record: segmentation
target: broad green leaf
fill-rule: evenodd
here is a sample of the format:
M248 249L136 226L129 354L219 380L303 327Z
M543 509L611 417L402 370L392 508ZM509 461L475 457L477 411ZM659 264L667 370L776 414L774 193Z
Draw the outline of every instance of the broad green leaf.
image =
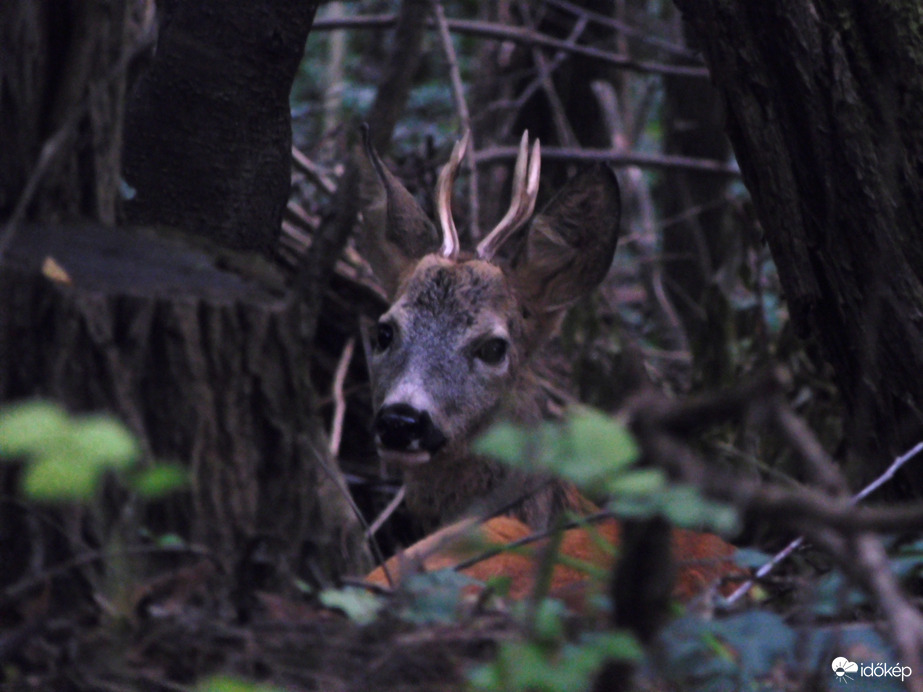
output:
M229 676L221 675L216 675L198 684L195 688L196 692L283 692L281 688L261 684L247 681Z
M531 468L538 467L545 469L584 488L597 486L617 476L638 456L637 448L630 434L621 423L602 413L588 408L577 408L568 420L557 424L546 423L534 428L524 428L505 423L494 426L475 443L475 450L514 466Z
M135 438L125 425L110 416L94 415L77 420L73 426L72 441L88 458L93 459L101 466L116 468L127 468L136 460L140 452L139 446Z
M609 416L588 408L581 408L568 421L565 428L570 440L570 447L574 457L568 461L575 466L583 464L592 465L599 475L610 474L625 467L636 460L638 456L638 449L631 435L623 425Z
M166 549L173 548L184 548L188 545L185 539L180 535L173 533L167 533L161 535L156 538L155 543L157 547Z
M511 464L515 464L522 461L525 451L526 429L505 422L493 426L475 442L474 449L477 453L486 455Z
M0 411L0 458L38 454L58 439L68 434L71 428L70 420L64 410L56 404L50 402L34 400L11 405Z
M646 496L663 489L666 484L666 477L660 469L649 469L631 470L616 477L607 484L606 490L613 496Z
M27 495L33 499L52 502L61 501L86 502L92 499L104 469L95 463L89 462L78 455L68 455L57 453L40 456L27 466L24 473L23 488Z
M148 499L156 499L161 498L185 487L189 484L189 474L188 470L176 464L160 463L139 472L131 477L131 485L138 494Z

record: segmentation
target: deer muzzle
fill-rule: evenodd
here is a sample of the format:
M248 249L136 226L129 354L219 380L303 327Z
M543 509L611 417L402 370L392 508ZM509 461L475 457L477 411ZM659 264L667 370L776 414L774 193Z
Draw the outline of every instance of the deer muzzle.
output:
M381 456L385 461L395 461L406 464L418 464L428 462L433 454L447 442L445 435L437 428L428 412L419 410L406 403L394 403L382 407L377 414L375 421L376 442Z

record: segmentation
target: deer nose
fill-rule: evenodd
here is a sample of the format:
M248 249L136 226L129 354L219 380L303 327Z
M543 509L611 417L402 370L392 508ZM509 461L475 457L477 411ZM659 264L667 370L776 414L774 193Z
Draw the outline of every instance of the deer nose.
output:
M429 413L417 409L405 403L385 405L377 414L375 422L375 429L379 441L383 447L396 451L424 451L435 452L446 442L446 438L435 426Z

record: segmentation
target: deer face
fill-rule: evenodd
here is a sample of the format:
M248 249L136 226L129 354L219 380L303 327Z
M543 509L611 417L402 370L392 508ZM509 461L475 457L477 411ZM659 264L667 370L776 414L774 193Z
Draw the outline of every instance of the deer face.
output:
M459 259L458 242L449 207L452 180L464 150L466 138L457 146L438 183L437 202L442 228L442 238L407 191L390 175L370 146L360 164L362 207L360 247L393 302L367 336L377 446L383 459L413 466L464 454L469 441L510 405L522 407L515 399L534 351L555 328L568 305L600 283L611 262L617 238L619 203L617 182L608 168L598 166L572 180L514 243L508 260L495 260L495 252L529 221L538 187L538 144L529 157L525 134L514 176L514 199L507 217L478 245L476 258Z
M375 423L376 440L383 459L413 464L427 462L437 451L456 449L490 423L515 383L523 357L523 322L512 287L500 268L479 259L458 263L434 254L422 258L404 284L392 306L379 320L369 338L373 399L377 412Z

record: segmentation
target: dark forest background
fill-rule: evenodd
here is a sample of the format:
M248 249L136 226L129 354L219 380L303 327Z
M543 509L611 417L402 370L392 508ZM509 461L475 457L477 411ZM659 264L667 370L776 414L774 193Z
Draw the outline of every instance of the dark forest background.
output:
M474 146L456 185L455 217L468 248L504 214L517 141L525 128L543 144L541 204L585 164L604 160L616 170L623 192L622 232L616 260L600 292L571 310L548 363L563 394L628 421L648 461L739 515L742 561L757 568L798 535L810 545L767 576L747 598L715 613L688 612L654 637L626 621L667 690L767 684L779 689L827 689L838 680L829 667L833 654L903 662L919 673L900 684L923 690L923 621L919 612L923 466L910 455L923 436L923 7L912 0L787 0L775 3L667 0L393 0L319 3L302 0L13 0L0 5L0 658L0 683L14 689L228 689L244 680L291 689L461 689L476 663L499 666L507 643L518 642L552 670L567 664L565 644L591 654L584 635L614 626L606 616L574 616L548 643L533 613L524 620L494 610L454 611L459 590L422 589L450 600L452 617L441 621L406 593L381 603L353 583L380 556L415 536L400 509L369 543L365 531L396 495L401 479L375 459L359 323L384 309L383 293L352 244L359 184L350 156L368 122L374 147L428 211L439 168L463 130L471 130ZM613 664L628 648L598 653L580 685L610 690L650 682L651 669ZM527 689L514 667L496 679L472 678L481 689ZM623 559L642 564L649 546L626 545ZM878 478L882 485L856 507L849 498ZM638 617L660 623L662 607L653 604ZM544 689L575 689L549 674Z

